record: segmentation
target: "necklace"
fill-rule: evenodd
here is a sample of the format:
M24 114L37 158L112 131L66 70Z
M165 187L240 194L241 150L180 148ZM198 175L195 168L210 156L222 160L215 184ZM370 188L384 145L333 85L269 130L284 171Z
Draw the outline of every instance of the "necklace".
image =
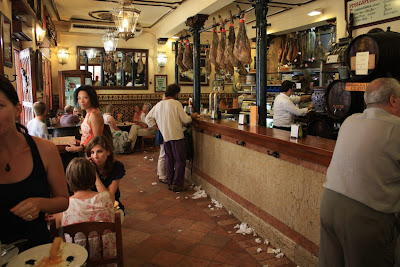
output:
M10 172L11 169L9 163L7 163L5 169L6 172Z

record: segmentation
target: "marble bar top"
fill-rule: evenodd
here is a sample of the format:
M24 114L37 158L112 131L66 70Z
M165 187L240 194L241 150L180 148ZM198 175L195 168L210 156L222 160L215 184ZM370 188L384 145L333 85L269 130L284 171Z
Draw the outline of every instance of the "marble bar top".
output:
M226 119L215 120L203 117L192 121L192 125L199 131L206 131L214 134L214 137L221 138L225 136L236 139L238 144L243 144L242 141L269 149L271 153L276 152L281 153L306 161L319 164L328 168L336 142L337 141L314 136L307 136L306 138L298 139L290 137L290 132L282 130L269 128L262 126L239 125L238 122Z

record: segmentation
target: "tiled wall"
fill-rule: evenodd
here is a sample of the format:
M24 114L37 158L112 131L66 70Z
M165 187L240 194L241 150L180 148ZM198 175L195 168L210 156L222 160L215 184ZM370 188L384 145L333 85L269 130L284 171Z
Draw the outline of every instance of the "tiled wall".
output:
M112 94L98 94L100 105L102 107L108 104L113 104L115 114L119 113L123 113L123 120L129 120L133 119L134 107L137 103L142 105L147 102L153 105L162 100L163 94L157 93L159 94ZM187 103L188 99L194 95L191 93L180 93L179 96L179 101L184 104ZM201 96L201 103L206 107L208 107L209 95L208 93L202 93ZM227 93L226 96L228 102L231 107L233 99L240 95L233 93ZM58 103L59 105L58 95L53 95L53 111L59 109Z

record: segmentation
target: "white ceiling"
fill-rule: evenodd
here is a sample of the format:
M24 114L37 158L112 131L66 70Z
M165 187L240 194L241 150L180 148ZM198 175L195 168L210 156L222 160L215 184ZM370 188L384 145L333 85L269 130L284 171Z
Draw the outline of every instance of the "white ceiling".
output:
M151 31L158 37L170 37L183 29L187 28L184 24L187 18L196 14L205 14L210 15L209 19L205 22L205 27L212 25L212 16L220 15L224 18L229 18L228 11L232 10L233 14L237 14L237 10L236 6L238 3L243 10L249 9L254 4L247 0L156 0L137 0L132 2L136 9L140 10L141 12L138 22L140 26ZM118 0L50 0L54 5L55 9L50 12L53 20L57 21L59 16L61 21L84 20L95 22L102 22L102 20L94 18L106 15L118 6ZM269 3L268 17L281 12L294 8L299 5L305 4L313 1L307 0L274 0ZM255 20L255 12L249 12L246 18L246 22L250 22Z

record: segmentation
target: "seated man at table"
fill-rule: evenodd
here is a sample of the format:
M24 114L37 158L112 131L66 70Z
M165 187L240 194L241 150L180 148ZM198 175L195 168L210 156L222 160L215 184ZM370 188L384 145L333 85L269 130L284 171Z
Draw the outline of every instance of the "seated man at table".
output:
M282 83L281 88L281 93L275 98L273 111L274 109L273 122L273 128L290 131L291 126L294 122L294 115L298 116L302 116L306 115L308 111L314 107L312 102L308 107L304 108L300 108L294 105L302 101L308 101L311 99L311 95L301 96L297 96L291 97L295 84L295 83L287 80Z
M74 109L71 105L67 105L64 109L64 114L60 119L60 124L62 127L66 127L75 126L80 122L80 118L76 115L73 114L73 109Z
M137 136L150 136L155 135L156 131L156 129L152 127L148 127L148 126L145 121L145 119L150 110L151 110L152 106L150 103L145 103L142 108L142 113L140 119L140 121L136 122L137 124L132 125L128 136L128 139L124 146L125 153L132 153L137 139Z
M46 107L44 103L42 102L35 102L33 105L33 109L35 116L35 118L28 122L27 126L28 132L31 136L34 136L42 138L47 138L48 132L47 126L46 125L43 121L45 117L46 113Z

